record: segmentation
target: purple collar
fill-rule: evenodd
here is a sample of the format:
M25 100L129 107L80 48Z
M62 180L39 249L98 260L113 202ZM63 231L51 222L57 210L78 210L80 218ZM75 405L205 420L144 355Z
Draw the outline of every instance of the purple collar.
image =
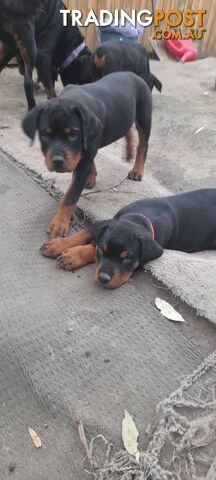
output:
M60 74L76 59L81 52L86 46L85 41L83 41L77 48L73 50L62 64L59 68L59 72Z

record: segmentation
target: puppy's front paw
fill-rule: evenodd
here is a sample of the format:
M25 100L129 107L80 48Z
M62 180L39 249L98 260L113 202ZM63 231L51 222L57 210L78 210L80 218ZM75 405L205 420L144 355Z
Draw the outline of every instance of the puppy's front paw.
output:
M81 253L83 247L72 247L74 248L70 248L63 253L63 254L59 256L57 260L60 267L66 270L71 271L75 270L80 268L86 264L83 260Z
M139 169L135 167L128 173L128 177L130 180L137 181L141 181L143 177L143 170Z
M69 227L69 221L64 219L63 220L58 217L59 216L54 216L48 227L47 232L49 236L50 239L52 239L60 237L64 237L67 235Z
M68 247L64 246L64 240L66 239L57 238L59 239L54 239L47 242L40 248L42 249L40 249L43 256L55 259L59 257L64 251L64 250Z

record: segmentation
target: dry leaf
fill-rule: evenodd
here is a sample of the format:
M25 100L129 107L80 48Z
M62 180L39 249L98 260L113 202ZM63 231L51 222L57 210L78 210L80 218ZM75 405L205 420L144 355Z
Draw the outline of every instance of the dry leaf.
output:
M203 126L199 128L195 133L195 135L197 135L205 129L205 127Z
M139 457L138 442L139 433L134 422L134 421L131 416L127 411L128 410L124 410L124 417L122 423L122 437L124 446L128 453L129 453L135 456L136 460L139 461Z
M185 322L185 321L180 313L179 313L167 302L159 298L156 298L155 302L156 306L161 312L162 315L166 318L175 322Z
M28 430L31 438L34 444L37 448L41 448L42 445L41 440L40 438L34 430L30 427L29 426Z

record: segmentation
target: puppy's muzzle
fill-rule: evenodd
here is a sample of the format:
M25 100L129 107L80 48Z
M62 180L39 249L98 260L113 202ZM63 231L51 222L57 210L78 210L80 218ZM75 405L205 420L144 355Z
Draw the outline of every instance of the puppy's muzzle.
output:
M105 286L111 281L111 277L108 273L102 272L100 272L98 276L98 280L100 284L100 285Z
M60 156L57 156L57 155L53 157L53 164L55 171L61 171L63 167L64 162L64 158Z

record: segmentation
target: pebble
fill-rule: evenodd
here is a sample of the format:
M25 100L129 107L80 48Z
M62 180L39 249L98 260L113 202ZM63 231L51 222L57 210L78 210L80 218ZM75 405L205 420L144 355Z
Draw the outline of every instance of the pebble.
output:
M9 465L9 467L8 467L10 472L14 472L16 468L16 463L15 462L11 462Z

